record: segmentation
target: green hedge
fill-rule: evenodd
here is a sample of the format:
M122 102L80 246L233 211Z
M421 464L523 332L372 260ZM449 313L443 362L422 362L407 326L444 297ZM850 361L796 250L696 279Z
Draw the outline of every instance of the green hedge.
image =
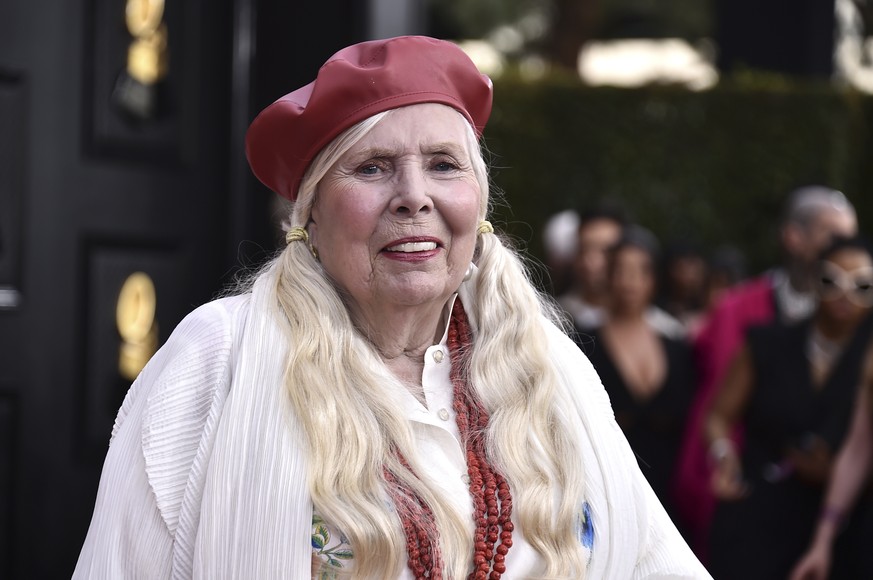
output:
M486 145L492 153L492 180L504 193L509 207L497 207L497 221L536 256L541 256L540 228L550 214L568 208L583 209L603 199L619 200L629 209L636 221L652 229L664 242L679 238L696 240L706 249L730 241L744 250L754 271L777 261L776 221L786 193L798 185L822 182L842 190L859 206L862 228L873 226L873 162L873 98L823 85L798 84L785 81L723 83L708 92L691 92L677 87L656 87L634 90L586 87L573 79L558 77L532 83L508 77L495 82L495 106L486 134Z

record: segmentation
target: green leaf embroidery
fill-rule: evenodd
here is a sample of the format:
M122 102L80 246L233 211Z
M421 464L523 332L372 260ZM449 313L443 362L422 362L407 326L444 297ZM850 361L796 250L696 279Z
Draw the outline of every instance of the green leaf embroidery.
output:
M339 541L336 545L330 546L332 534L324 519L313 513L311 541L313 549L313 553L321 559L322 566L317 576L318 580L336 580L338 571L344 568L343 561L353 560L354 556L345 534L339 534Z
M315 526L315 534L322 536L324 539L324 545L329 544L331 536L327 526L323 524L320 524Z

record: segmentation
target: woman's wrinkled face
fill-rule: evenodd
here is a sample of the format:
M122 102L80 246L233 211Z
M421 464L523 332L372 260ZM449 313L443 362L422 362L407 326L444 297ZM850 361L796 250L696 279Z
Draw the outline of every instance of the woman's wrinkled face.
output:
M864 250L853 248L846 248L835 253L822 263L818 285L821 313L834 321L853 323L858 321L869 312L873 304L873 260Z
M626 246L614 252L610 269L609 288L612 300L615 306L624 311L642 311L650 304L654 291L655 282L653 266L651 258L647 252L634 246Z
M419 104L394 110L338 160L319 184L309 227L312 242L327 273L357 306L369 309L391 306L416 306L433 302L441 304L459 287L473 257L482 194L471 164L464 119L454 109L438 104Z

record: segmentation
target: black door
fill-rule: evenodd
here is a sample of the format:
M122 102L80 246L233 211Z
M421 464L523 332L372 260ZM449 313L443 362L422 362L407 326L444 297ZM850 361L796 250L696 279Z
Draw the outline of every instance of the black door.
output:
M231 212L234 176L241 158L232 148L232 3L214 2L135 0L18 0L0 2L0 499L0 578L69 578L91 516L101 465L116 411L136 371L188 310L212 297L233 262L229 249L239 232Z
M242 266L250 268L273 251L277 237L268 193L251 178L243 154L243 134L254 113L274 98L312 79L319 65L334 51L361 38L365 1L337 0L309 3L262 0L0 0L0 578L68 578L72 572L91 517L101 467L115 415L133 376L187 312L216 295Z

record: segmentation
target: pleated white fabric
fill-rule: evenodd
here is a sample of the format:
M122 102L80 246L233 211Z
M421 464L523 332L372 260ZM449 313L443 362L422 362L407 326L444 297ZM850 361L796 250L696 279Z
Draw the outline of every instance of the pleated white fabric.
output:
M308 494L303 439L283 391L282 378L288 343L274 321L273 276L262 276L251 294L217 300L195 310L180 325L134 383L119 412L104 466L93 518L73 578L126 579L300 579L311 578L311 499ZM592 366L571 340L550 324L547 331L563 388L560 406L577 426L595 535L588 577L593 580L664 579L706 579L710 577L689 550L641 474L635 458L613 418L609 400ZM475 329L475 300L472 279L458 293ZM506 580L520 578L507 570Z

